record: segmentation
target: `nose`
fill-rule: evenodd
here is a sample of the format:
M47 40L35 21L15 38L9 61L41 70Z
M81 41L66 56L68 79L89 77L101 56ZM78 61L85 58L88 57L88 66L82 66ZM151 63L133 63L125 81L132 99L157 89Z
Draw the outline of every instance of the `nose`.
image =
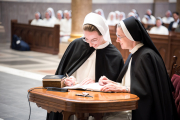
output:
M120 42L120 39L118 38L117 37L116 42Z
M89 46L92 47L93 46L91 42L89 42Z

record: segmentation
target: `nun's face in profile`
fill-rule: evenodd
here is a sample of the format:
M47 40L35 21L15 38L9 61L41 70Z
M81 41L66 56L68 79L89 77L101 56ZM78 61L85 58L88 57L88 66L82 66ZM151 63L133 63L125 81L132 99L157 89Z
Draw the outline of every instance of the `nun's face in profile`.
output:
M39 18L39 14L37 12L35 15L35 19L38 20Z
M133 47L133 41L129 40L125 35L122 29L117 27L117 31L116 35L117 33L117 38L116 42L120 43L122 49L127 49L131 50Z
M104 41L103 36L99 35L97 31L91 31L93 32L88 31L84 31L84 34L86 42L89 43L89 46L92 47L96 48L100 45L104 43L105 43L105 39Z
M101 12L99 11L98 10L97 14L101 15Z

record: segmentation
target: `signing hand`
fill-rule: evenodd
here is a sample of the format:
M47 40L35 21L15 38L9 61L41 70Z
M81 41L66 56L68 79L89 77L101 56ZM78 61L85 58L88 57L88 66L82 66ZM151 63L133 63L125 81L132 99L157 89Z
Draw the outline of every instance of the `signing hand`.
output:
M87 78L83 80L80 84L81 85L86 85L91 83L95 83L95 80L92 80L91 78Z
M99 80L99 85L103 86L107 84L112 83L111 79L110 81L106 76L101 76Z
M117 84L111 83L110 83L106 85L102 88L101 87L101 91L108 92L130 92L128 91L127 91L125 86L121 86Z
M71 86L75 85L76 81L76 78L72 76L71 76L67 78L66 78L64 83L65 83L66 86Z

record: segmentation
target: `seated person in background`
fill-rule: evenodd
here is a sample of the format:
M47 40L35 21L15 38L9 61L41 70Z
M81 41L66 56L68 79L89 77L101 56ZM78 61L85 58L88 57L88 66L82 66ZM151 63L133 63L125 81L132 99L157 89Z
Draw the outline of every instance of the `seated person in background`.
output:
M151 34L157 34L164 35L168 35L169 33L168 29L164 26L162 26L162 21L160 17L157 17L156 20L156 26L151 28L149 32Z
M71 20L68 10L67 12L64 12L64 19L61 20L60 35L60 42L68 42L69 37L70 39L71 29L71 23L72 25Z
M152 14L152 12L149 8L146 13L146 15L144 15L143 19L142 17L142 22L145 24L155 24L156 23L156 19L155 18ZM147 18L147 16L148 16L148 17Z
M140 22L141 20L138 13L135 9L132 9L131 13L132 11L135 15L135 18L139 20Z
M47 11L45 13L45 18L44 18L42 23L41 26L50 27L54 27L55 22L50 18L50 13L51 12Z
M160 54L153 43L150 37L146 31L141 23L133 17L131 17L122 21L118 24L117 31L117 42L120 43L122 49L128 49L131 53L127 59L125 64L116 82L111 81L108 77L102 76L99 81L99 85L106 85L100 90L107 92L129 92L138 96L140 99L138 102L138 108L132 111L132 120L177 120L177 113L174 99L173 98L172 93L174 90L174 88L169 77L164 63L162 58ZM121 120L121 112L117 112L115 116L105 116L106 120L114 120L118 118Z
M56 19L55 14L53 8L50 7L46 10L50 12L50 16L51 20L55 23Z
M170 24L173 20L174 22L174 18L170 16L172 15L172 14L170 10L168 10L165 15L166 16L162 18L162 22L166 24Z
M116 20L116 24L119 23L119 19L120 13L119 11L115 11L115 14L116 18L115 16Z
M177 27L180 23L179 17L179 13L177 12L173 12L173 15L174 21L171 22L168 29L170 31L174 30L172 29L175 28L173 29L177 28Z
M61 10L58 10L57 12L57 16L55 24L59 24L61 27L61 23L63 16L63 14Z
M109 32L109 28L106 22L103 17L95 13L90 13L88 14L87 14L84 20L83 27L84 37L76 39L70 43L62 58L55 74L58 75L64 75L67 73L70 77L65 79L65 84L68 86L75 85L76 83L80 83L83 85L98 82L100 76L105 75L112 79L116 80L118 77L118 75L122 68L124 64L123 59L120 52L119 51L114 45L112 45ZM47 115L47 120L60 120L63 118L58 118L58 117L60 113L51 113ZM48 119L48 116L50 116L53 115L55 119Z
M105 17L104 13L102 9L96 9L95 12L96 13L100 15L105 19Z
M110 12L107 19L107 24L110 26L115 26L116 24L116 17L115 12Z
M35 15L35 19L32 20L31 25L33 25L40 26L42 23L42 19L40 19L41 15L39 12L36 12Z
M180 32L180 23L175 30L175 32Z
M124 12L120 12L119 19L119 21L126 19L126 16Z

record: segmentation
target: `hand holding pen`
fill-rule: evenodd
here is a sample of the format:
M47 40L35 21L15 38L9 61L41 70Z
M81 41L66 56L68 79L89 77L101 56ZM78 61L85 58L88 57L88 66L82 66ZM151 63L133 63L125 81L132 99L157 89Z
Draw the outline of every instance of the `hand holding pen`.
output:
M66 72L66 76L67 76L65 80L64 81L65 85L67 86L71 86L75 85L76 81L76 78L72 76L69 77L67 73Z

